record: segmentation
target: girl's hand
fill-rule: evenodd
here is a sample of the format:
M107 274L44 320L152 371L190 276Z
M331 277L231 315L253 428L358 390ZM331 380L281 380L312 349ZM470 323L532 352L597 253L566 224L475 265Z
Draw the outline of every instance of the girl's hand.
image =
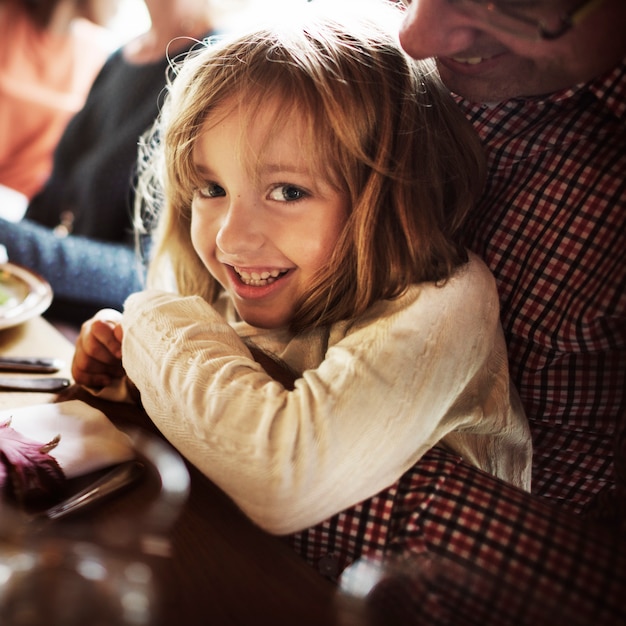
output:
M83 324L76 344L76 348L72 364L72 375L76 383L86 386L99 388L110 385L114 379L123 377L125 373L122 366L121 357L122 328L121 324L122 314L114 309L103 309L92 318Z

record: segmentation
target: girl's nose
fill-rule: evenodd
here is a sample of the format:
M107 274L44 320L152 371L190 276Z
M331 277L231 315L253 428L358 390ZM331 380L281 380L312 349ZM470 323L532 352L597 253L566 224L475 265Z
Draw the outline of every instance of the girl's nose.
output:
M232 200L227 211L224 215L216 239L217 246L223 253L233 257L250 253L262 247L264 241L263 226L260 212L251 203L247 203L241 198L237 197Z
M416 59L421 59L437 56L452 56L470 47L476 35L478 25L473 23L470 17L464 16L449 0L413 0L407 10L400 31L400 42L406 52Z

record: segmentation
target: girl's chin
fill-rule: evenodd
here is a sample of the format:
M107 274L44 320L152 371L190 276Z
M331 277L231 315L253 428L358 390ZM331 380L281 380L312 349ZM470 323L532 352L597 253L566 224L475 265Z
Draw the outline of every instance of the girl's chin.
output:
M248 313L244 313L243 315L238 311L240 319L251 327L266 330L276 330L286 328L289 326L290 320L287 320L276 318L260 315L256 315Z

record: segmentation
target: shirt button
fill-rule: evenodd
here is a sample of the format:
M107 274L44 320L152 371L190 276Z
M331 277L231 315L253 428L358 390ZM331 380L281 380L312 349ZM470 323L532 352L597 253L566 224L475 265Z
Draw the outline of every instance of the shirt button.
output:
M337 577L339 570L339 564L337 556L333 554L327 554L319 560L317 566L320 573L326 577L335 578Z

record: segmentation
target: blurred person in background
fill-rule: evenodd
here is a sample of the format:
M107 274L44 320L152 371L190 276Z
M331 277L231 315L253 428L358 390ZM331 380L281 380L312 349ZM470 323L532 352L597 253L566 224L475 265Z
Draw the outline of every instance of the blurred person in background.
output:
M83 105L94 79L114 47L113 35L105 27L117 12L120 0L0 0L0 138L0 184L22 194L28 200L39 190L49 175L52 167L52 154L69 120Z
M129 41L111 55L95 80L84 107L70 121L54 154L53 171L43 188L29 203L24 218L17 222L0 219L0 243L6 246L10 261L29 267L50 282L56 296L47 315L56 320L76 325L104 306L120 308L126 296L142 287L142 268L135 251L132 213L135 191L135 173L139 138L152 124L158 113L170 60L178 59L199 41L214 34L217 29L216 12L207 0L146 0L145 4L150 18L150 29Z

